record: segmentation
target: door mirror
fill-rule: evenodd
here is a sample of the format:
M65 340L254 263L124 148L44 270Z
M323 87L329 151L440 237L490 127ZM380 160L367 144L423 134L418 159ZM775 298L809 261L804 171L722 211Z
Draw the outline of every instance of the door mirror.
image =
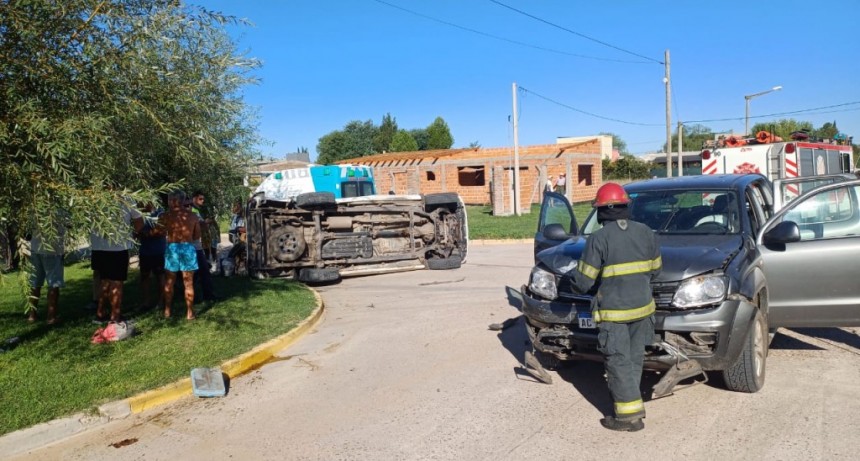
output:
M553 224L548 224L544 227L543 234L544 237L549 240L565 240L570 237L562 225L557 223L551 223Z
M800 230L797 224L793 221L783 221L775 226L764 234L762 241L765 245L774 244L782 244L796 242L801 240Z

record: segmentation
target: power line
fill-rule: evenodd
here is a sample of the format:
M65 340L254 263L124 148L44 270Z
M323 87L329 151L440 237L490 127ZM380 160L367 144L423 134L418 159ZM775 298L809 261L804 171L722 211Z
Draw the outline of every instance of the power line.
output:
M625 124L643 126L663 126L663 124L650 124L627 121L603 116L589 112L570 106L547 97L529 90L523 87L518 87L521 91L532 94L539 98L543 99L549 102L574 111L577 112L594 117L606 120Z
M553 23L495 0L488 0L493 3L543 23L586 39L616 50L654 62L663 65L666 63L622 48L621 48L586 35Z
M781 116L788 115L792 115L811 112L840 107L860 104L860 100L859 101L851 102L827 106L799 110L786 112L777 113L754 116L750 116L749 118L760 118ZM699 123L712 122L735 121L743 120L747 117L737 117L735 118L711 119L686 121L683 123Z
M519 90L525 93L529 93L539 98L551 103L573 111L601 119L630 125L645 126L663 126L663 124L656 124L633 122L604 116L596 114L573 107L527 89L527 88L520 86ZM823 110L860 104L860 101L846 103L792 111L754 116L748 118L763 118L798 114L802 113L817 114L821 114L859 110L860 108L856 108L827 111ZM684 124L713 122L736 121L744 120L745 116L744 117L731 118L683 121Z
M641 64L648 63L644 61L636 61L607 58L578 54L539 46L498 36L453 23L427 15L380 0L373 0L378 3L406 12L413 15L452 27L486 37L534 49L573 57L603 61L623 63Z

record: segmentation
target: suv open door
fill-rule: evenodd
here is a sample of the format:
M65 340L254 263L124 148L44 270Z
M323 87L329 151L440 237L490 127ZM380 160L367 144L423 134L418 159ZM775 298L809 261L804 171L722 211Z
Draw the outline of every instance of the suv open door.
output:
M575 216L571 205L567 198L560 194L552 192L545 192L540 214L537 231L534 240L534 255L545 249L558 245L572 237L578 235L578 229Z
M766 222L756 239L763 262L763 269L768 283L768 323L771 328L794 327L860 326L860 286L857 282L857 259L860 254L860 179L824 185L792 200Z

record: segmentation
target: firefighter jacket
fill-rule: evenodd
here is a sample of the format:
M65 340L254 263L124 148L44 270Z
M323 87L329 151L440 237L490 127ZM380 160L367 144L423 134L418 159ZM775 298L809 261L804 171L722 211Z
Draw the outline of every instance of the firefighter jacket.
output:
M594 321L625 323L648 317L654 313L655 307L650 284L652 278L658 274L662 266L660 250L653 232L649 227L641 223L623 219L615 221L608 221L588 238L585 249L576 267L568 274L572 279L574 288L581 293L587 293L596 282L600 281L593 308Z

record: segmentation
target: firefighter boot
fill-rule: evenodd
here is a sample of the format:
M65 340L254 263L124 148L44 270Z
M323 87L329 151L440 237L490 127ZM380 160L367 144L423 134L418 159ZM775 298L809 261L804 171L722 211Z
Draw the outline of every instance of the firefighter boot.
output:
M635 432L644 429L644 423L641 418L630 420L619 420L612 416L606 416L600 420L601 425L606 428L611 430L618 431Z

